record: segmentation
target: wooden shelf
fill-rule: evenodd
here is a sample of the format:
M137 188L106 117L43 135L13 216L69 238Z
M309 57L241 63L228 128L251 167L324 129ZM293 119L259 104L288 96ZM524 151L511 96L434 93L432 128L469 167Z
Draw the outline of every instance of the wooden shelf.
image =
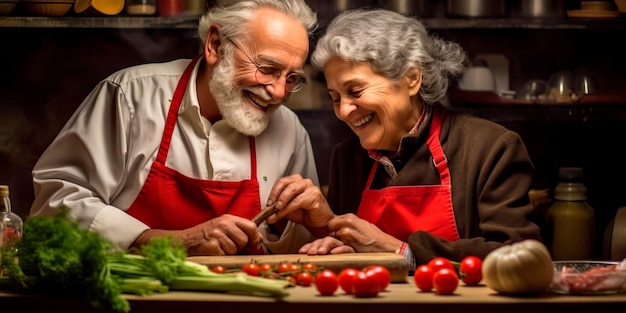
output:
M166 17L141 17L127 16L85 17L75 16L53 17L21 16L2 16L0 20L0 27L67 28L148 28L189 29L197 27L198 16ZM469 19L430 18L422 20L429 29L525 29L533 30L538 29L618 29L626 29L626 17L619 18L588 19L572 18L550 19L529 19L511 18L495 19L475 18Z
M113 16L111 17L0 17L0 27L27 28L120 28L151 29L155 28L166 29L193 29L197 28L198 17L194 16L174 17L143 17L121 16Z

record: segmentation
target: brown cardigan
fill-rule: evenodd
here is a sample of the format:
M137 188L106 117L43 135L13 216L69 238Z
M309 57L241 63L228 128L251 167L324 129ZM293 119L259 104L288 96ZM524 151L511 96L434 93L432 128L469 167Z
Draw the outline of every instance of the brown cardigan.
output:
M540 239L539 227L530 220L533 209L528 194L533 178L534 168L524 144L518 134L496 123L476 117L447 112L442 124L440 140L450 168L453 207L460 240L451 242L422 231L415 232L407 238L399 238L409 243L418 264L426 263L434 257L441 256L457 261L468 255L474 255L483 258L496 247L529 238ZM335 214L356 213L373 162L356 136L336 145L331 156L329 178L328 201ZM380 165L372 187L440 184L439 176L433 164L431 155L425 142L426 133L418 133L405 137L400 158L394 162L398 175L392 180Z

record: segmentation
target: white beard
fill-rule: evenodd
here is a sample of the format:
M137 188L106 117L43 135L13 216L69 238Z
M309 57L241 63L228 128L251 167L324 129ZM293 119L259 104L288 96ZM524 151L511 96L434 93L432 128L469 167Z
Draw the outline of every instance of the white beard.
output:
M224 57L216 66L209 84L210 91L224 120L232 127L243 134L250 136L256 136L262 133L268 126L271 112L276 110L271 108L266 112L251 106L251 104L247 103L248 99L243 98L243 91L246 90L264 99L269 99L269 96L263 87L249 88L243 88L237 85L234 79L235 68L233 55L231 49L225 49L225 53Z

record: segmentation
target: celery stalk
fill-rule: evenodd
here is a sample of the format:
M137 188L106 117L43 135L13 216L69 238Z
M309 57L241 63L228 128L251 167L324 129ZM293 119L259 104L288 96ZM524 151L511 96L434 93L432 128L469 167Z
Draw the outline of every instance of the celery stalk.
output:
M208 291L231 292L242 294L275 297L282 297L288 294L285 289L290 283L285 280L276 280L250 276L244 273L220 274L216 273L210 277L202 276L179 276L169 283L170 290L189 291Z

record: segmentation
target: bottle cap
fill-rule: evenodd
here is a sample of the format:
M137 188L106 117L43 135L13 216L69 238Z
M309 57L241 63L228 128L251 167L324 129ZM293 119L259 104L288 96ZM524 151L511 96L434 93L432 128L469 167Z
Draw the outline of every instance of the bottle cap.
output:
M578 180L582 180L584 177L584 172L583 168L579 167L563 167L559 168L559 178L562 180L571 180L569 181Z

